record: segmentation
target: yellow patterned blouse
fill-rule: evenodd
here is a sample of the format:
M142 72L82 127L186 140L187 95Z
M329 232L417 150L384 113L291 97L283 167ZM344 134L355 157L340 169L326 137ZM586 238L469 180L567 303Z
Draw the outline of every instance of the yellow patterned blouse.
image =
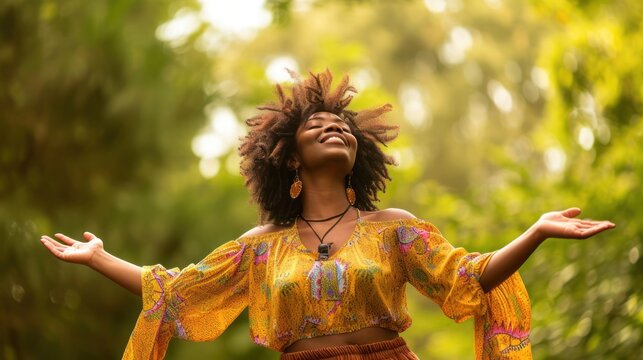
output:
M255 236L243 237L220 246L199 263L182 269L166 269L160 265L145 267L142 274L143 308L124 354L123 359L162 359L172 337L201 341L212 340L218 337L245 308L249 307L250 335L255 343L280 351L299 339L356 331L363 328L376 326L402 332L412 324L406 305L405 284L410 283L420 292L437 303L446 315L458 322L475 316L475 346L477 359L531 359L529 333L531 315L528 295L517 272L489 293L482 292L478 279L493 254L469 253L448 243L434 225L418 219L371 222L359 218L349 241L327 260L321 261L300 242L296 225L286 230Z

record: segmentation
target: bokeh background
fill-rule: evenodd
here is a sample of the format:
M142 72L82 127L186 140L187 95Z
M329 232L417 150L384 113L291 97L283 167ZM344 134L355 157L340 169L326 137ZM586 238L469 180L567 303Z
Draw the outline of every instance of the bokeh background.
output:
M232 0L101 0L89 1L1 0L0 15L0 359L119 359L140 308L139 299L86 268L57 261L38 242L40 235L62 232L78 237L87 229L104 239L107 250L134 263L180 266L197 261L217 246L256 225L257 215L239 176L236 147L256 106L274 97L273 83L287 80L286 67L303 72L331 69L337 76L348 72L359 90L352 107L358 109L390 101L395 107L391 120L401 126L401 136L386 150L399 160L380 207L402 207L438 225L452 243L477 251L495 250L514 238L546 211L580 205L585 217L614 220L618 228L587 241L549 240L521 269L533 303L533 348L535 359L636 359L643 352L642 249L643 104L643 4L638 0L454 0L396 1ZM472 359L472 323L454 324L410 287L409 302L415 324L403 335L422 359ZM245 312L220 339L210 343L171 342L168 359L277 359L277 354L251 344Z

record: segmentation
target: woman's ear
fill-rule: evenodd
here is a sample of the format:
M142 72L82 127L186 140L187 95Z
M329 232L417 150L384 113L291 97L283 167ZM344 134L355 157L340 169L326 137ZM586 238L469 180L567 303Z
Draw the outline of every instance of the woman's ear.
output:
M288 167L293 170L294 170L300 167L300 163L295 154L288 162Z

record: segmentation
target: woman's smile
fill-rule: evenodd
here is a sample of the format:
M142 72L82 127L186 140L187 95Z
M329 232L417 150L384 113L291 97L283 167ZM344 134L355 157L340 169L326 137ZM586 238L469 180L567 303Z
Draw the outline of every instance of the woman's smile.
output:
M330 133L332 134L327 134L320 139L320 143L329 144L337 144L341 145L348 146L347 141L343 136L337 133Z

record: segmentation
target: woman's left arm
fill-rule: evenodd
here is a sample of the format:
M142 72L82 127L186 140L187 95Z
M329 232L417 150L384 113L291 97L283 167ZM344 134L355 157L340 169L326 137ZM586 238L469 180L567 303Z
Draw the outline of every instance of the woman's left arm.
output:
M541 243L548 238L586 239L601 232L615 227L615 224L609 221L598 221L575 219L582 211L578 208L571 208L566 210L550 212L542 215L538 221L517 238L496 252L489 261L479 280L483 290L488 292L501 283L518 270Z

